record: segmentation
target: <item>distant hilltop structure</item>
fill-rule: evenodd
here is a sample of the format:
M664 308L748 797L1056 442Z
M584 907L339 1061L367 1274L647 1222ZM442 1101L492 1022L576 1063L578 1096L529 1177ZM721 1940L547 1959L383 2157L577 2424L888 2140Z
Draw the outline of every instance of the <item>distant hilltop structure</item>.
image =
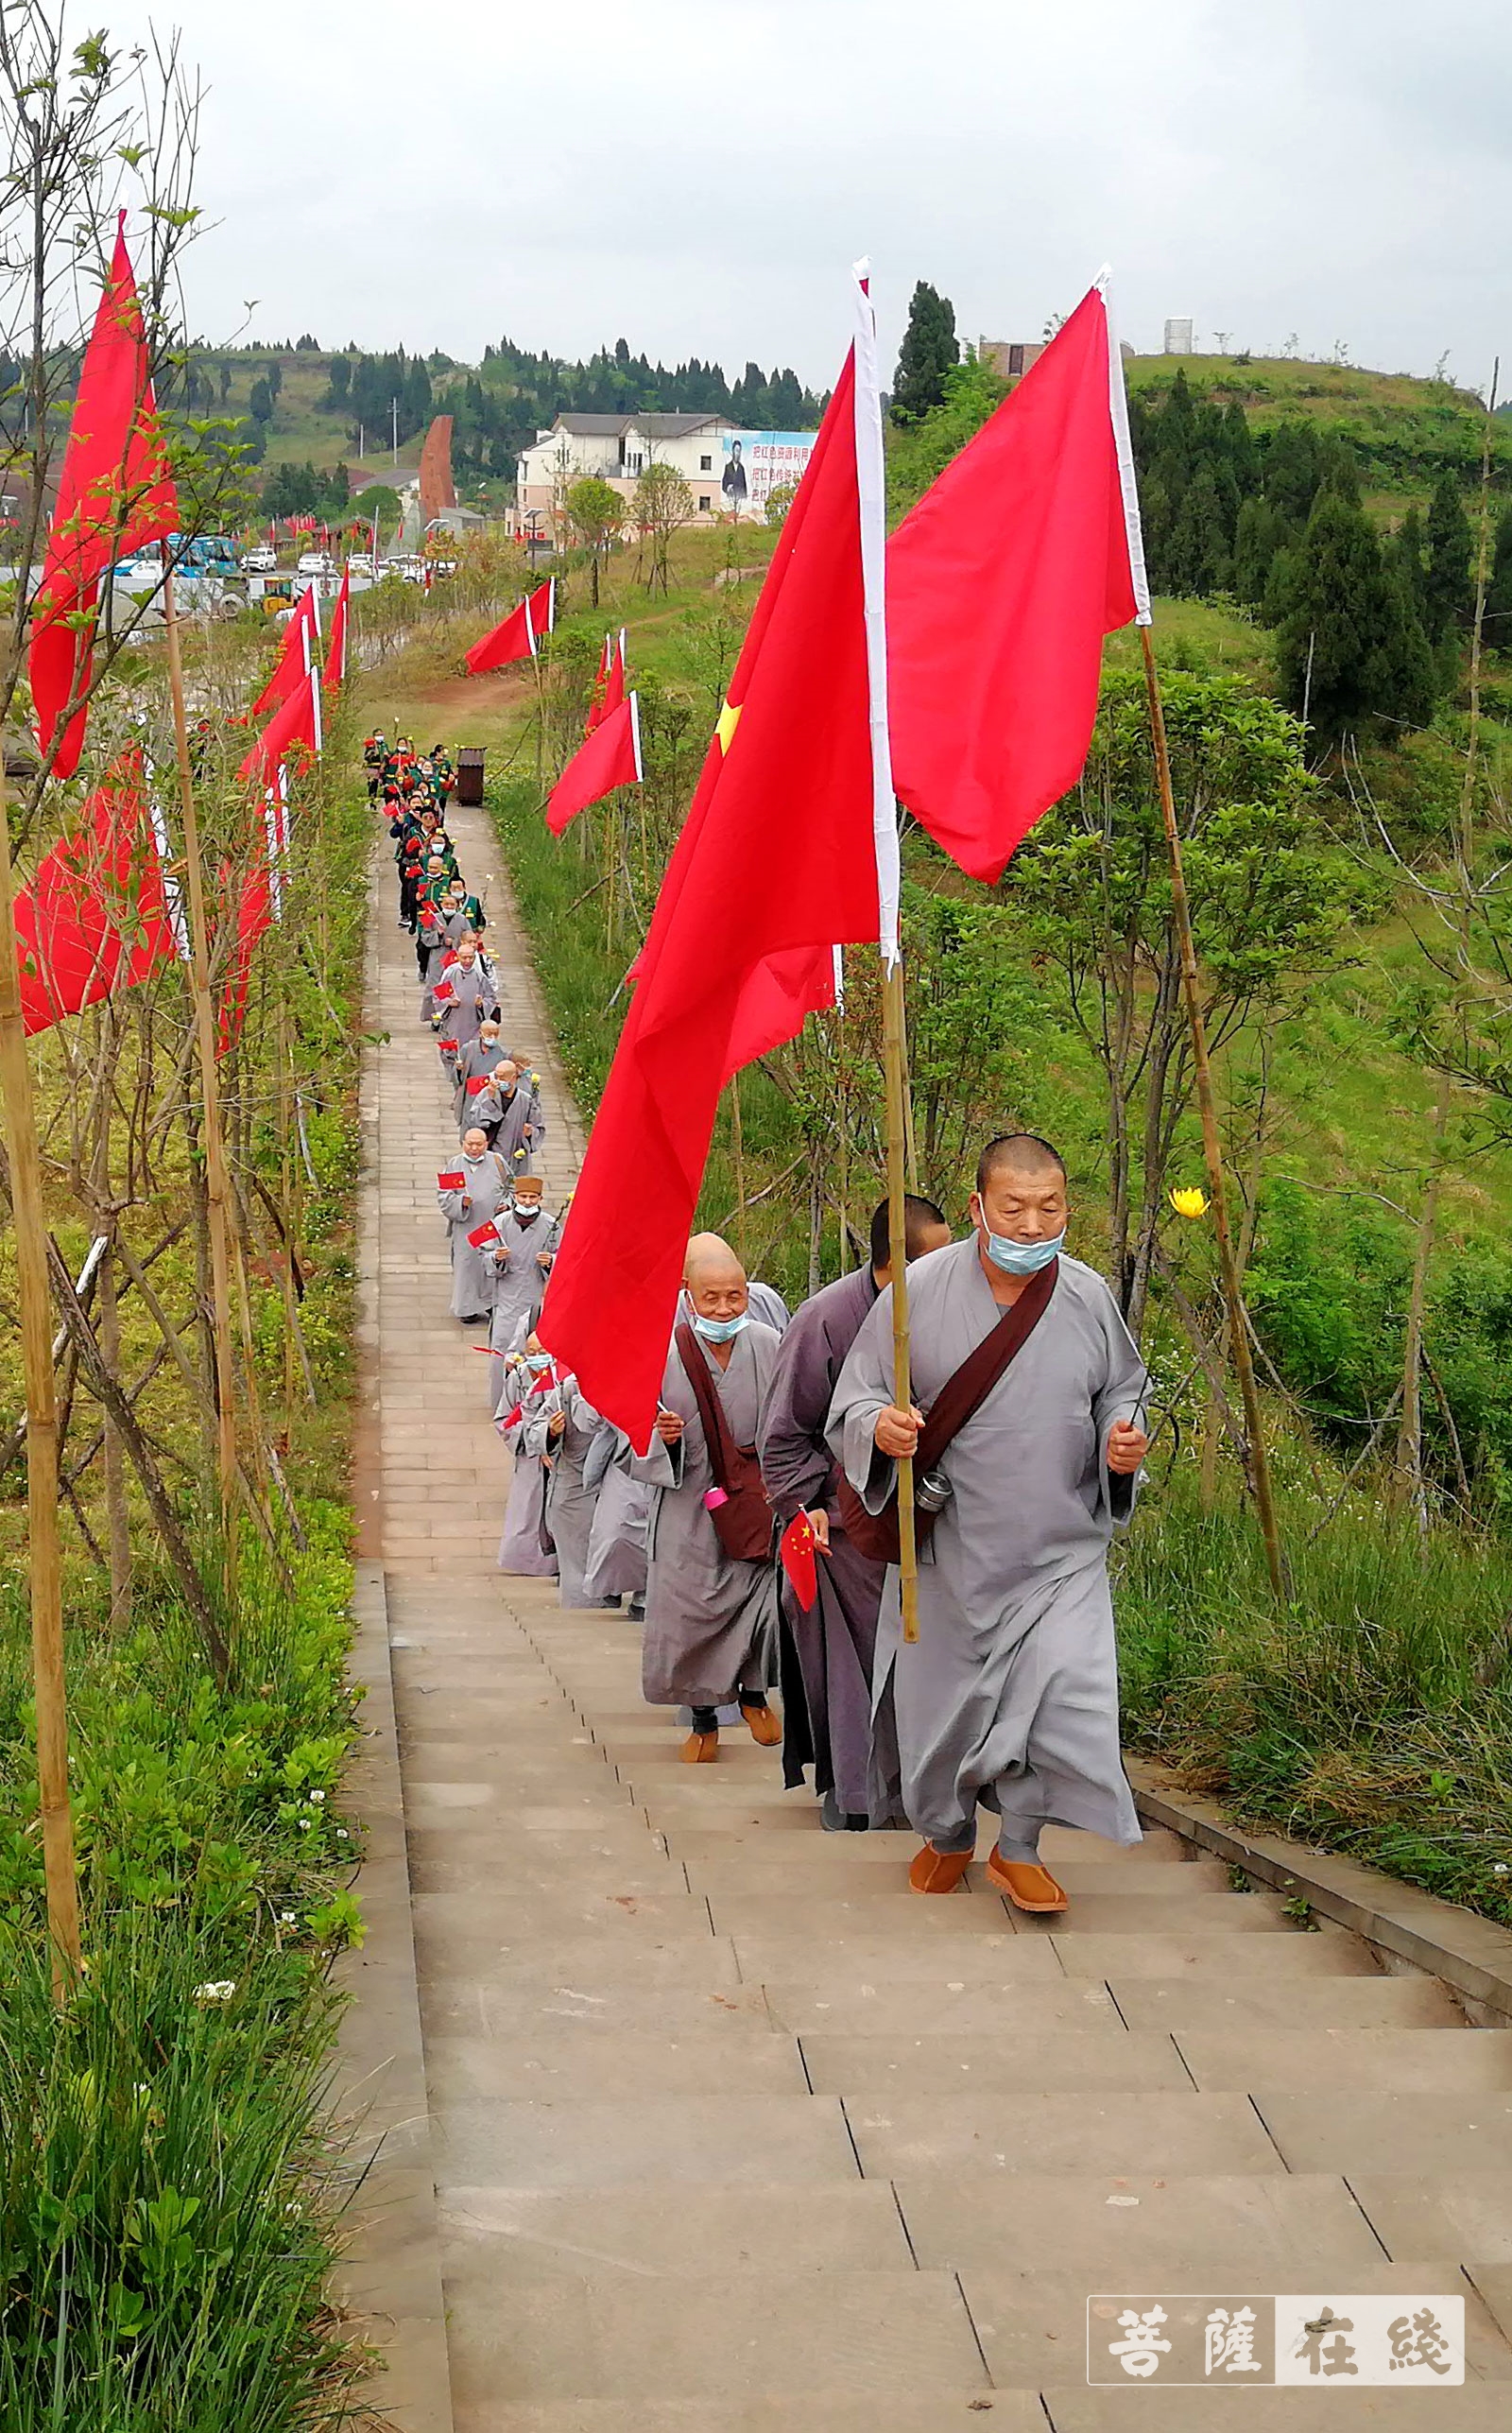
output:
M992 339L983 335L978 341L978 358L1004 380L1014 380L1022 376L1044 351L1044 341L1017 342Z
M1164 325L1164 340L1162 352L1167 354L1191 355L1194 351L1194 322L1191 317L1166 318Z

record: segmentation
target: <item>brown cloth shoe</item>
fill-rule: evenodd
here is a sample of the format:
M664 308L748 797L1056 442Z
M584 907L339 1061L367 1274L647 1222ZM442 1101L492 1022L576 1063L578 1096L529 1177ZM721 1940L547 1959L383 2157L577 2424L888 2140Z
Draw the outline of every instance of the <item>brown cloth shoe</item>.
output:
M1061 1913L1069 1908L1069 1896L1046 1869L1040 1865L1007 1861L995 1849L988 1859L986 1872L990 1882L1006 1895L1018 1909L1033 1914Z
M719 1736L716 1729L713 1733L692 1732L684 1743L680 1752L681 1761L690 1765L717 1761L719 1751Z
M953 1892L961 1884L974 1855L973 1851L948 1854L937 1852L927 1840L910 1866L909 1888L917 1893L938 1894Z
M780 1717L767 1706L751 1706L742 1703L740 1711L754 1741L762 1747L774 1747L782 1743L782 1728Z

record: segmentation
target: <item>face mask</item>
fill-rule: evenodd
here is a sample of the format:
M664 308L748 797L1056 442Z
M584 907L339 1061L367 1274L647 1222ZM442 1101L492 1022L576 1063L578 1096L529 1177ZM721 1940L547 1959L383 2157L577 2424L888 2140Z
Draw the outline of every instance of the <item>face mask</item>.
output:
M523 1223L529 1223L535 1220L541 1213L540 1204L535 1202L517 1202L514 1211L517 1220Z
M552 1355L541 1353L535 1355L526 1355L525 1365L533 1372L539 1373L543 1372L551 1366Z
M696 1315L693 1319L694 1331L704 1340L715 1344L722 1344L732 1340L751 1323L748 1312L727 1320L716 1320Z
M1031 1243L1022 1242L987 1232L985 1236L988 1254L994 1265L1005 1272L1018 1276L1029 1276L1043 1270L1061 1251L1065 1239L1065 1228L1054 1238Z

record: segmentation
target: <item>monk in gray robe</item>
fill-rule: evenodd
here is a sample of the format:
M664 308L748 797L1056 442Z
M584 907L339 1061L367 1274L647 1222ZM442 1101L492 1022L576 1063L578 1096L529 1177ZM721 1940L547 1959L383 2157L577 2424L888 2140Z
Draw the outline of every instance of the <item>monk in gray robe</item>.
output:
M909 1875L916 1891L945 1892L959 1885L973 1854L979 1803L1002 1820L988 1875L1022 1910L1061 1911L1068 1896L1038 1860L1040 1831L1050 1821L1132 1844L1142 1838L1120 1754L1117 1665L1107 1559L1113 1529L1128 1523L1146 1439L1143 1423L1149 1378L1104 1281L1061 1251L1068 1218L1065 1169L1056 1150L1029 1134L994 1140L982 1154L971 1207L973 1237L923 1258L908 1275L914 1406L895 1405L890 1291L878 1298L845 1362L833 1403L829 1440L868 1510L880 1512L896 1484L896 1459L916 1450L923 1412L1035 1278L1053 1268L1049 1302L1017 1355L947 1448L932 1477L945 1493L919 1574L919 1639L902 1642L897 1569L889 1570L877 1642L875 1699L893 1699L905 1812L926 1839Z
M434 1000L435 986L449 966L447 958L458 956L463 938L472 935L470 923L460 907L454 906L450 908L443 903L430 922L421 923L420 938L425 950L420 965L422 985L421 1020L432 1021L439 1011Z
M806 1612L785 1573L781 1581L784 1782L795 1788L811 1764L827 1831L857 1830L900 1820L895 1757L876 1768L877 1786L887 1794L874 1805L871 1734L872 1665L885 1566L860 1551L845 1529L837 1500L836 1464L825 1434L832 1399L846 1355L889 1275L888 1207L885 1200L871 1219L869 1263L815 1294L799 1308L782 1337L757 1439L763 1475L781 1529L806 1510L816 1537L816 1601ZM908 1262L950 1244L950 1228L935 1202L910 1195L905 1202Z
M627 1596L629 1613L634 1619L644 1615L647 1571L647 1542L652 1489L633 1474L633 1456L628 1438L605 1420L584 1461L584 1485L594 1498L588 1550L585 1584L591 1602L607 1603Z
M460 1153L454 1165L441 1171L460 1173L461 1184L438 1189L438 1204L450 1230L450 1251L453 1279L451 1314L468 1324L490 1318L494 1303L496 1268L491 1244L474 1245L468 1237L506 1206L510 1194L510 1178L506 1164L489 1149L484 1131L472 1127L464 1133Z
M541 1147L545 1127L534 1096L522 1084L513 1061L502 1059L481 1091L469 1096L468 1117L488 1131L490 1146L499 1150L517 1173L528 1173L534 1155Z
M455 1084L454 1095L454 1113L459 1125L463 1122L469 1096L467 1082L486 1083L506 1052L500 1045L500 1026L497 1014L490 1012L481 1020L477 1037L458 1047L454 1061Z
M511 1203L496 1218L497 1238L493 1248L495 1276L490 1343L493 1353L504 1355L519 1348L538 1317L559 1234L559 1222L543 1208L541 1178L521 1174L515 1181ZM503 1361L497 1358L490 1363L490 1405L497 1416L503 1394Z
M544 1504L545 1532L554 1545L559 1580L559 1603L565 1608L581 1610L601 1601L591 1596L586 1584L590 1538L595 1494L585 1483L584 1465L601 1425L600 1414L584 1399L573 1375L565 1374L549 1406L527 1405L521 1430L523 1451L541 1460L545 1475Z
M436 986L443 992L438 1046L444 1064L455 1075L455 1063L458 1049L478 1036L483 1018L490 1011L497 1011L497 991L491 973L479 955L475 940L463 938L455 962L449 966Z
M503 1402L495 1424L510 1458L510 1487L497 1559L498 1569L517 1576L552 1577L558 1567L543 1524L547 1475L539 1441L533 1451L528 1432L536 1419L549 1419L560 1406L560 1380L554 1362L532 1332L522 1352L511 1355L506 1365Z
M737 1703L752 1735L762 1745L776 1746L782 1730L765 1697L775 1677L776 1581L771 1561L742 1561L726 1553L705 1500L716 1484L694 1389L675 1341L665 1368L659 1416L648 1453L632 1463L632 1472L657 1490L649 1531L643 1694L648 1703L692 1708L692 1730L681 1753L688 1763L709 1762L718 1756L718 1708ZM779 1344L777 1333L750 1318L745 1271L727 1243L705 1234L690 1242L685 1272L696 1357L703 1359L735 1446L751 1446Z

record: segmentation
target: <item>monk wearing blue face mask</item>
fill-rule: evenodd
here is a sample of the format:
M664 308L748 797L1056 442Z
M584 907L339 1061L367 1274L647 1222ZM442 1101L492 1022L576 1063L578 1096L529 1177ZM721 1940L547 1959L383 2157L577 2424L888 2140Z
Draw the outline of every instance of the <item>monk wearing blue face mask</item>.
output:
M897 1568L889 1570L875 1650L874 1712L891 1702L907 1818L926 1837L909 1881L922 1894L954 1890L974 1856L979 1805L995 1814L1001 1827L985 1872L1021 1910L1052 1914L1067 1907L1067 1895L1040 1859L1040 1834L1047 1823L1078 1828L1123 1844L1142 1838L1120 1756L1117 1666L1107 1560L1113 1530L1128 1523L1147 1439L1143 1422L1149 1377L1104 1280L1067 1252L1067 1176L1057 1151L1037 1136L1016 1133L990 1142L979 1161L971 1239L932 1252L908 1270L915 1408L894 1404L890 1288L878 1298L849 1354L831 1406L829 1439L865 1519L885 1511L902 1456L916 1457L915 1499L929 1527L928 1559L919 1565L918 1643L901 1640Z
M662 1407L647 1456L632 1462L632 1474L655 1490L649 1527L643 1694L648 1703L692 1709L692 1730L681 1753L688 1763L707 1763L718 1756L720 1707L737 1706L756 1742L770 1747L781 1740L781 1725L765 1696L776 1676L777 1582L772 1561L772 1519L755 1454L758 1417L781 1343L777 1331L750 1316L746 1273L730 1247L714 1234L700 1234L690 1243L685 1270L687 1314L677 1325L662 1388Z

